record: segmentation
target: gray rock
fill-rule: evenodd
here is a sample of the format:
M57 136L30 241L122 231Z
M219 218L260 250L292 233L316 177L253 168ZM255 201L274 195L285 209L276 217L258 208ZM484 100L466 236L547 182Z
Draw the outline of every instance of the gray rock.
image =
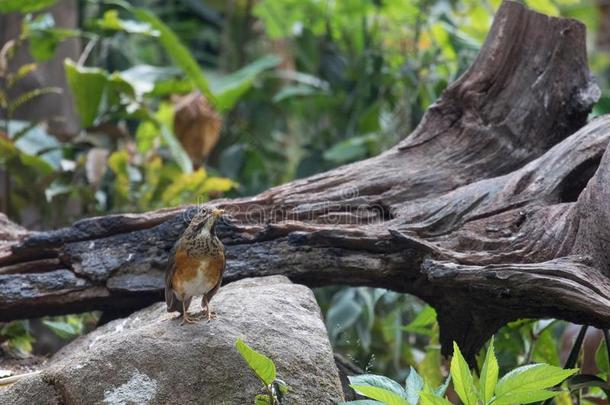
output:
M8 386L0 386L0 404L26 404L49 405L58 405L62 404L60 395L55 389L53 385L46 382L40 374L25 377L15 384Z
M332 404L343 399L342 388L320 312L312 293L308 288L292 283L282 276L241 280L223 287L212 303L219 319L180 327L176 314L168 314L163 303L155 304L124 319L114 321L75 341L56 354L47 367L35 380L25 379L6 389L0 389L0 403L31 404L31 398L40 398L50 393L60 396L60 402L66 404L252 404L262 385L240 356L234 346L236 339L241 338L253 348L275 360L279 377L291 386L285 404ZM15 402L15 393L29 391L30 398ZM193 303L190 312L201 311L200 303Z

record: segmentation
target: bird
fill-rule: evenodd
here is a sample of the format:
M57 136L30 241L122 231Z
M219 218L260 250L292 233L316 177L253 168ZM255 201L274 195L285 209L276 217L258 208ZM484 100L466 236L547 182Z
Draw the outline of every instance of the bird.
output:
M165 280L165 298L168 312L179 312L182 317L181 325L194 323L202 319L189 315L188 310L193 297L202 295L202 315L209 321L217 317L211 309L210 302L212 298L219 290L226 265L224 246L216 234L216 226L224 212L223 210L214 208L209 209L205 208L200 210L193 218L183 233L174 245L168 258Z

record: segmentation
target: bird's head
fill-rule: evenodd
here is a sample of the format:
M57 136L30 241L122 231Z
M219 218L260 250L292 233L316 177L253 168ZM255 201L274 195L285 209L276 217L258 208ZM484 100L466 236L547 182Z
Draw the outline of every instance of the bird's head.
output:
M190 223L185 233L186 233L190 236L197 236L203 233L215 234L215 226L218 221L221 217L225 210L214 208L210 209L203 209L198 212L193 218Z

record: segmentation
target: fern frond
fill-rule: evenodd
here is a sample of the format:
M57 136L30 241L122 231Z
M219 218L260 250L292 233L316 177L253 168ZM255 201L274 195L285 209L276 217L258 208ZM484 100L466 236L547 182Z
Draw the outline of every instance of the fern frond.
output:
M8 118L12 116L16 109L23 105L40 96L47 94L62 94L62 89L58 87L42 87L44 88L39 88L28 91L20 95L12 102L8 104L7 108L7 112Z
M30 131L41 123L41 121L34 121L29 123L19 130L12 135L12 141L15 142L18 140Z
M0 77L4 76L8 68L8 61L12 58L14 49L16 45L16 40L8 40L3 46L0 50Z
M37 69L37 63L30 63L21 66L16 73L8 75L7 82L7 88L12 88L15 84L18 81L29 74Z

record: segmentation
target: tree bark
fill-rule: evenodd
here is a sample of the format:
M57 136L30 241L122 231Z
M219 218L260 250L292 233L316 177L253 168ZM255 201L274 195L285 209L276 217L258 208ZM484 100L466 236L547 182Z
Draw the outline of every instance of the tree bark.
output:
M433 305L438 313L444 354L449 353L454 339L471 359L486 339L506 322L525 317L552 317L610 328L610 117L598 118L587 124L587 115L601 94L587 67L584 26L575 20L546 17L510 0L501 5L487 39L475 62L430 108L416 130L393 148L379 156L270 189L255 197L213 202L230 213L230 222L218 228L226 247L228 262L225 283L246 277L282 274L310 286L341 284L382 287L416 295ZM187 207L140 214L115 215L81 220L68 228L25 235L0 247L0 320L96 309L136 308L160 299L167 254L197 207Z

